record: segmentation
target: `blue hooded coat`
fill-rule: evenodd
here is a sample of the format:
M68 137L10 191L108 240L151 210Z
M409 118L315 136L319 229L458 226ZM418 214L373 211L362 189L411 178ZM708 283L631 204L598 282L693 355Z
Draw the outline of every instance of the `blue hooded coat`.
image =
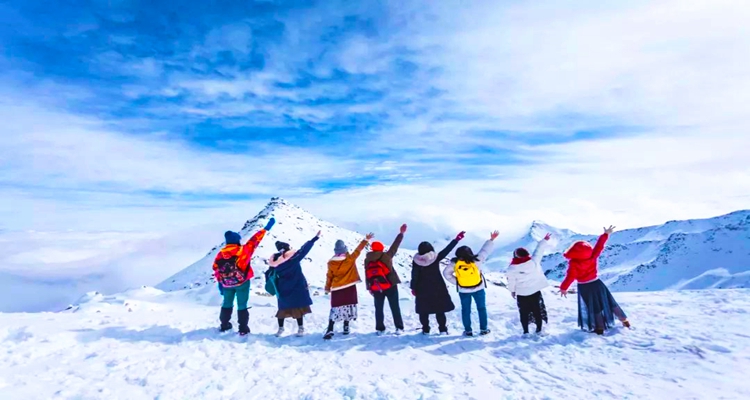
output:
M306 243L294 254L283 257L277 254L269 261L269 265L275 268L278 277L276 285L278 304L279 310L283 310L310 306L313 302L309 293L307 281L302 271L301 263L310 251L318 238L316 237Z

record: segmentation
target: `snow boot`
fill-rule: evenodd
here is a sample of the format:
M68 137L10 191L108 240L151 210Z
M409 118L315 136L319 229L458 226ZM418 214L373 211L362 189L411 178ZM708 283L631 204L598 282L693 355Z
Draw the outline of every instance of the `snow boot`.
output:
M220 332L224 332L228 331L232 329L232 325L230 322L231 317L233 312L233 308L221 308L220 315Z
M394 333L397 336L403 335L404 331L403 329L396 329Z
M385 331L376 331L376 335L378 336L382 336L385 335Z
M473 332L471 331L465 331L463 334L463 336L468 337L473 337Z
M242 336L249 334L250 330L248 325L249 319L249 313L247 309L243 310L238 310L237 315L238 316L239 334Z
M428 325L427 327L422 327L422 334L425 335L429 335L431 331L431 329Z
M279 327L279 328L276 334L274 335L277 337L281 337L283 334L285 330L284 327Z
M631 326L630 322L626 319L622 321L621 321L624 327L630 329L631 327Z
M345 335L349 335L350 333L350 328L348 322L346 322L344 323L343 334Z
M447 335L449 334L448 329L447 327L442 327L438 329L440 330L439 331L440 335Z
M333 338L334 336L334 332L332 331L328 331L324 334L323 339L325 340L329 340Z
M304 336L305 332L305 330L303 326L299 326L298 331L296 335L298 337L300 337Z
M604 330L602 329L595 329L594 332L595 333L600 336L604 334Z
M483 336L487 335L491 333L491 330L490 329L480 330L480 335Z

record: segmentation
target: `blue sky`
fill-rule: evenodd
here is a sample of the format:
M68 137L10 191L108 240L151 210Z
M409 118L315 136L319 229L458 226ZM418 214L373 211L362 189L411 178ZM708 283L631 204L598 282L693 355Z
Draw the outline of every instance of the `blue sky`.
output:
M291 198L325 217L343 221L377 218L443 219L486 230L492 225L516 226L536 218L585 231L612 221L629 227L671 219L707 216L744 207L749 199L748 162L740 150L748 144L746 114L750 90L747 19L749 7L737 1L661 2L582 1L562 6L556 2L466 1L187 2L103 0L59 2L7 1L0 3L0 116L6 123L0 148L0 213L5 229L95 229L105 218L109 229L166 230L218 221L244 220L272 195ZM733 185L715 179L717 171L733 177Z

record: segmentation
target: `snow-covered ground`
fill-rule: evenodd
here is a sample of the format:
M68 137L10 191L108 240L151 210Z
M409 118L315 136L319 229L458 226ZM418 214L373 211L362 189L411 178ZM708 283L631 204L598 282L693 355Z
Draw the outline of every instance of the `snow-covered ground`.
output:
M308 336L275 338L275 298L251 296L251 336L242 338L233 333L220 334L216 329L220 298L214 286L167 293L149 287L114 296L90 295L75 308L61 313L0 314L0 398L5 399L303 399L606 398L621 399L750 398L747 372L750 368L750 290L717 290L615 294L635 325L633 330L618 328L602 338L577 330L575 300L555 297L550 290L545 295L550 316L549 337L522 340L515 306L506 289L494 286L487 289L492 335L480 338L462 338L459 310L449 313L450 336L426 336L417 333L418 324L411 297L402 289L401 301L408 332L402 336L375 337L372 301L368 294L361 295L360 319L353 325L353 333L327 342L321 339L328 313L328 297L316 296L312 314L306 321ZM290 320L287 331L294 330Z

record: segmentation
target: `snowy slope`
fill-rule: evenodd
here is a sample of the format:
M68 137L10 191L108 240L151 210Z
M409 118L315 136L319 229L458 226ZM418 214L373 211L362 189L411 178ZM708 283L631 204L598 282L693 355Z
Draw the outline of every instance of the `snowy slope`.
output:
M613 234L600 259L600 276L613 290L627 291L678 289L733 288L750 287L750 211L739 211L723 216L702 220L672 221L663 225L619 231ZM543 265L550 279L563 280L568 264L561 253L567 247L558 247L556 253L544 258ZM590 242L594 242L595 238L591 237Z
M280 198L274 198L259 214L245 223L240 232L243 238L243 242L264 226L272 215L278 221L256 251L251 263L255 272L256 278L253 282L254 292L263 293L264 278L262 272L267 269L267 259L276 252L275 242L279 240L288 243L294 248L298 248L314 237L319 230L323 233L303 264L304 273L310 285L315 289L321 289L325 284L328 260L333 256L333 250L336 240L340 239L345 241L350 250L354 249L364 237L364 234L347 230L321 220L304 210ZM219 243L206 256L158 285L159 289L170 291L209 285L213 285L212 264L217 253L225 243ZM402 247L394 259L394 267L405 282L410 278L412 251ZM393 234L389 237L374 239L382 241L387 248L396 237L399 227L395 225ZM359 265L361 271L364 267L364 257L360 257ZM320 294L320 290L312 292ZM217 236L222 237L222 231Z
M618 328L602 338L577 330L575 298L564 299L545 292L550 321L547 338L528 340L520 338L517 311L506 289L491 286L488 290L491 335L483 338L460 338L460 312L448 313L451 336L423 336L414 330L419 326L411 296L402 291L401 300L407 326L406 336L374 336L372 299L361 290L360 319L353 324L353 333L325 342L320 338L327 320L328 297L316 297L312 315L305 319L309 336L275 338L275 299L251 295L250 324L253 334L242 339L233 333L219 334L216 329L220 299L214 287L164 293L150 287L114 296L88 295L75 308L63 313L0 314L0 399L280 399L469 399L534 398L689 399L705 398L750 399L746 373L750 368L750 318L750 290L657 292L617 294L618 300L629 314L635 330Z

